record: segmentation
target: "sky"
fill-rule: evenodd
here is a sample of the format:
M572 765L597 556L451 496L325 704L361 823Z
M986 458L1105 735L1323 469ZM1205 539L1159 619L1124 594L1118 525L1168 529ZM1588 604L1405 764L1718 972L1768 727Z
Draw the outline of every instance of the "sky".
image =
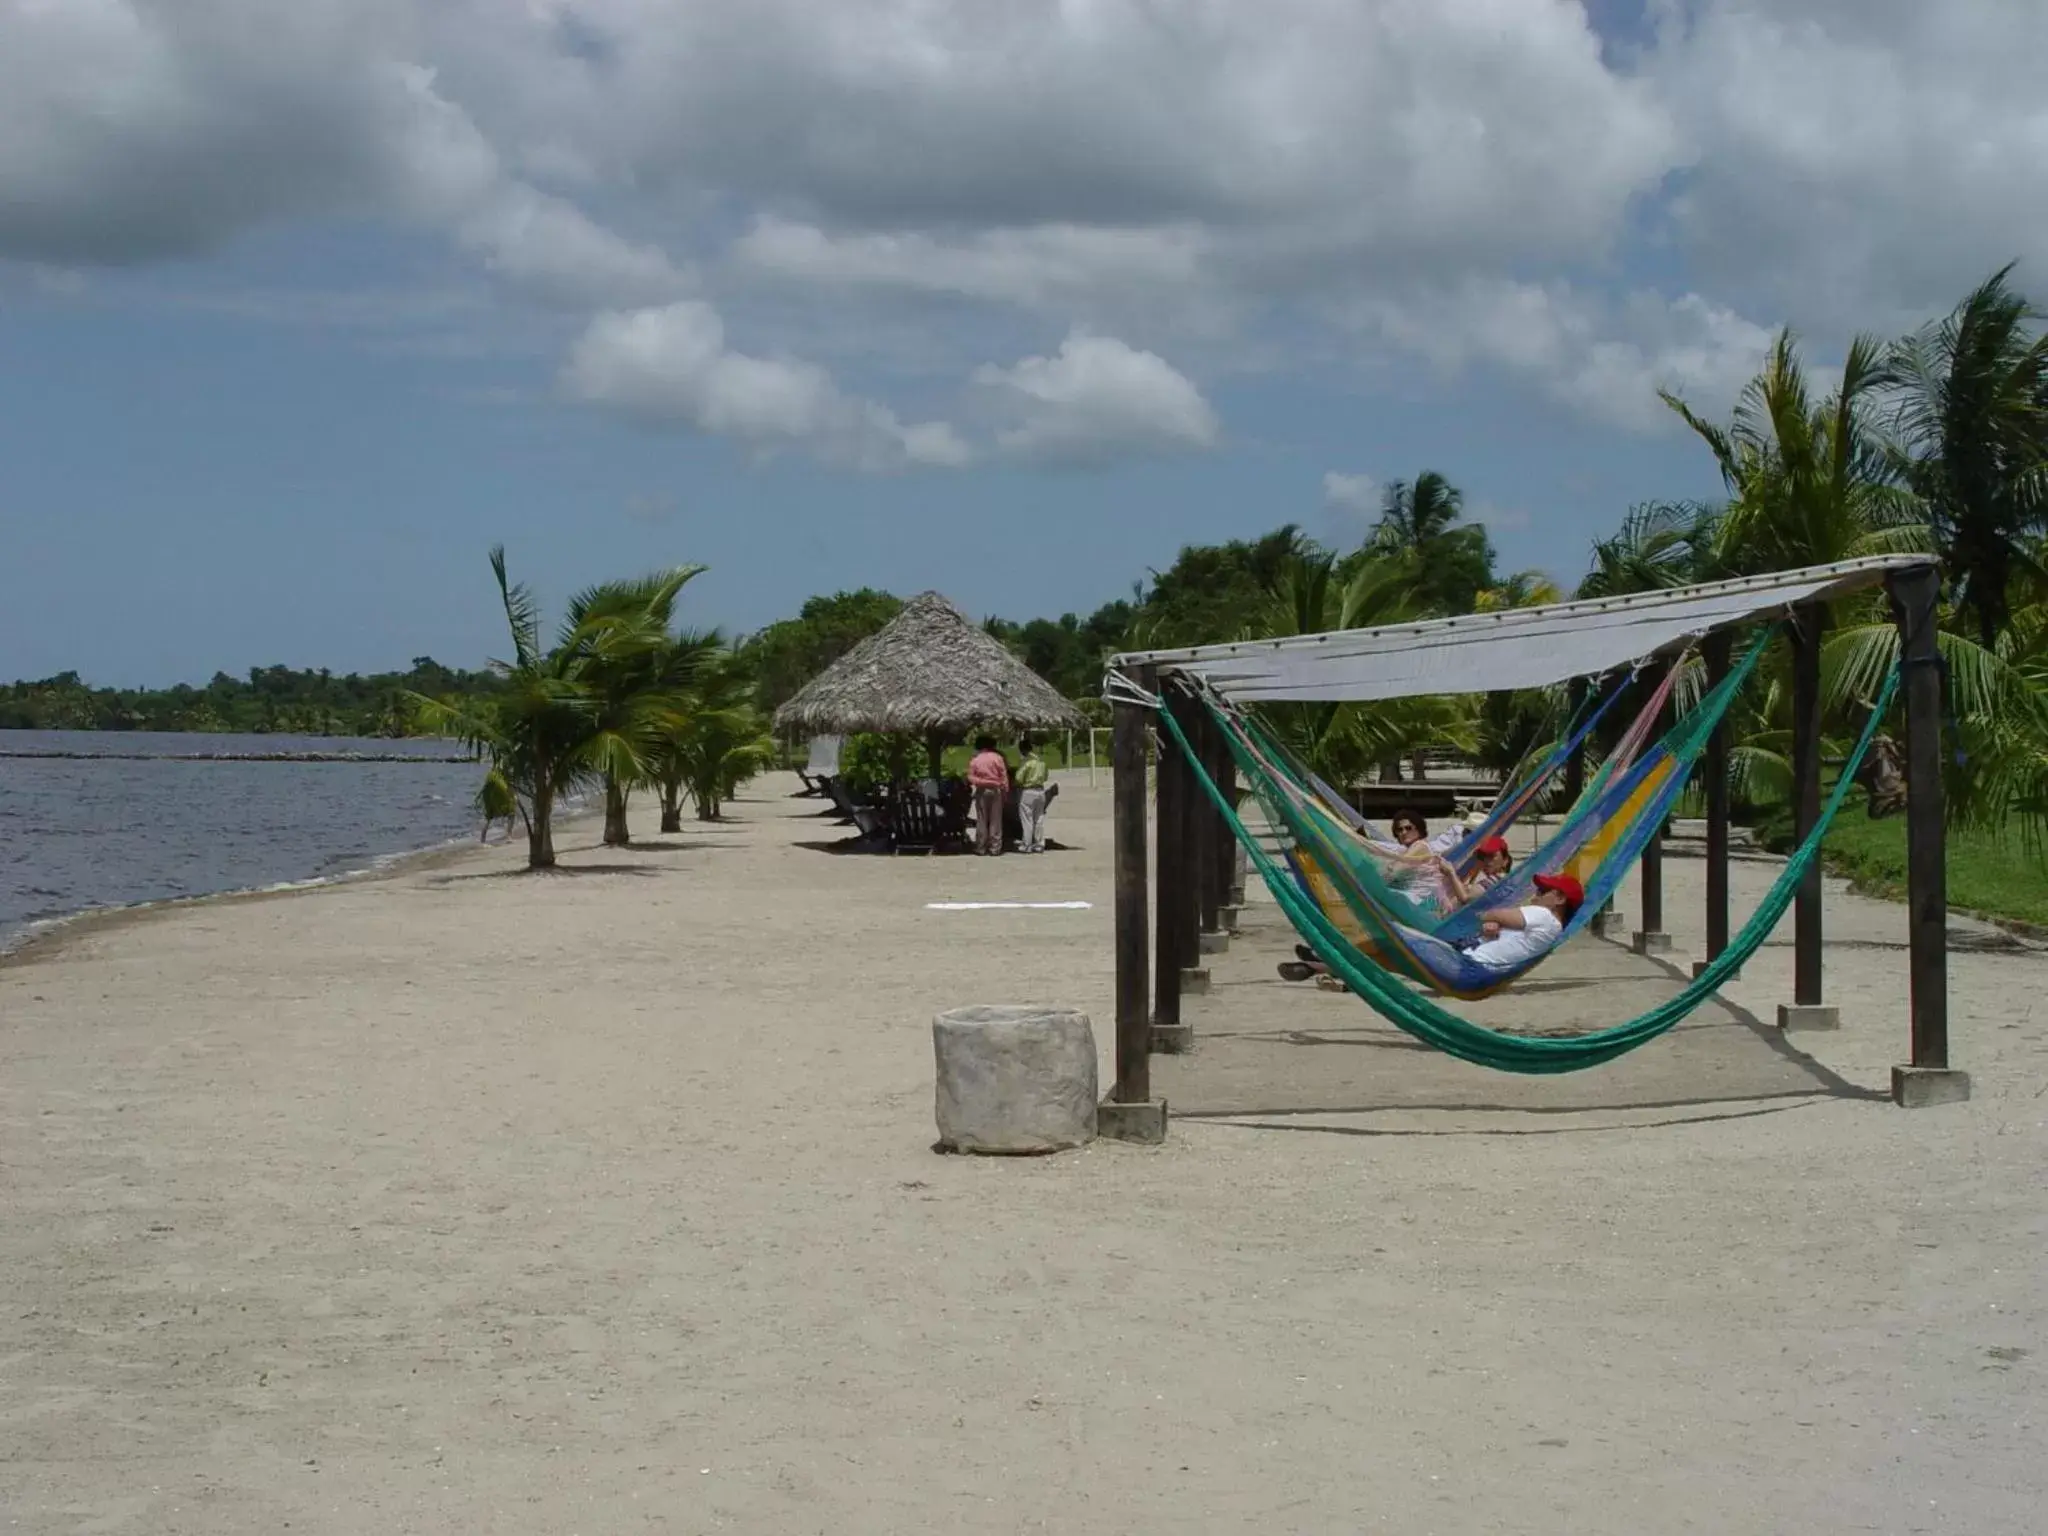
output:
M2029 0L943 0L0 0L0 680L75 669L99 684L157 685L274 663L378 671L423 655L470 666L507 649L485 557L494 542L551 607L592 580L688 562L710 567L687 591L688 621L745 633L837 588L940 589L975 615L1083 614L1170 563L1179 547L1295 524L1334 544L1361 537L1388 482L1439 469L1492 531L1504 569L1584 570L1591 541L1639 501L1713 495L1713 464L1656 397L1663 387L1720 416L1784 324L1823 372L1855 332L1909 330L2015 258L2020 286L2048 297L2048 10Z

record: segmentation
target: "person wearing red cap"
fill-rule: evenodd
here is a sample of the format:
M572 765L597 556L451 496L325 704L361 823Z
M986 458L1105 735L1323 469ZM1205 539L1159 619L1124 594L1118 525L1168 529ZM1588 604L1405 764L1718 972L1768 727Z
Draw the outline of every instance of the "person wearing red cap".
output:
M1468 956L1483 965L1504 970L1534 959L1563 937L1563 929L1584 902L1584 892L1579 880L1567 875L1538 874L1534 878L1534 893L1528 905L1490 910L1482 914L1483 941L1465 952Z
M1450 907L1464 906L1476 894L1496 884L1512 870L1513 859L1505 839L1497 835L1488 835L1475 846L1474 875L1468 880L1461 878L1453 864L1446 858L1439 858L1436 865Z

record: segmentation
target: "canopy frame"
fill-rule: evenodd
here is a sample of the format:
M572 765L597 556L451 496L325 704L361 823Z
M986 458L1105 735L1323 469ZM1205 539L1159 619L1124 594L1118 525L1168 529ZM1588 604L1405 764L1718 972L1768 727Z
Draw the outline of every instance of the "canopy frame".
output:
M1157 997L1151 995L1146 864L1148 709L1171 706L1170 678L1183 673L1230 702L1377 700L1566 683L1666 656L1767 614L1793 616L1804 695L1816 672L1820 612L1841 597L1883 586L1900 634L1907 736L1911 1061L1892 1069L1892 1100L1906 1108L1968 1099L1969 1076L1949 1067L1947 1043L1945 838L1942 784L1943 683L1938 642L1940 569L1927 554L1890 554L1714 583L1362 630L1121 653L1111 657L1104 695L1114 707L1116 1080L1105 1106L1104 1135L1142 1122L1148 1140L1164 1134L1164 1104L1150 1097L1148 1053L1191 1049L1195 1030L1180 1008L1183 985L1207 985L1200 955L1226 948L1232 921L1212 936L1208 916L1227 876L1217 858L1188 856L1212 846L1222 821L1211 805L1194 806L1173 751L1159 740L1159 861L1160 889ZM1708 942L1711 951L1727 941L1726 733L1720 733L1707 774L1709 811ZM1795 1006L1778 1010L1784 1028L1826 1026L1834 1010L1816 1008L1821 929L1818 880L1798 901L1799 989ZM1818 796L1820 753L1810 748L1800 754L1795 802L1802 818ZM1219 822L1197 832L1189 813ZM1139 1105L1153 1110L1140 1121L1128 1117ZM1717 644L1709 664L1727 665Z

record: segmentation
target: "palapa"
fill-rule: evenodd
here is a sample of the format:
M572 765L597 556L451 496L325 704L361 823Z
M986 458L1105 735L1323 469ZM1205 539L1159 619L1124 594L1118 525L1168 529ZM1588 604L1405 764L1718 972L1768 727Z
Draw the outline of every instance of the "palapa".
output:
M813 735L871 732L956 737L980 727L996 732L1081 728L1087 723L1078 710L939 593L926 592L910 600L896 618L815 677L775 712L775 729Z

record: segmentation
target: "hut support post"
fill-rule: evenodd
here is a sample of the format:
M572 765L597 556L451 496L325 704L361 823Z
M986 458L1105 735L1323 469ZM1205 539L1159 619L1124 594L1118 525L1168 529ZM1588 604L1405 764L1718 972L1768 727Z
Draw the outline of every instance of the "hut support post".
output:
M1729 885L1729 835L1730 813L1728 726L1724 715L1709 738L1704 761L1704 791L1706 804L1705 959L1694 966L1695 976L1726 949L1729 937L1730 890ZM1718 631L1707 638L1702 647L1707 666L1709 690L1726 679L1731 666L1732 636L1726 631Z
M1793 780L1795 841L1803 841L1819 820L1821 799L1821 645L1824 609L1808 603L1795 610L1791 637L1793 649ZM1795 974L1793 1003L1777 1007L1778 1024L1785 1029L1833 1029L1839 1027L1839 1009L1823 1003L1823 949L1822 870L1817 860L1806 871L1795 898Z
M1640 863L1641 927L1631 935L1631 947L1635 953L1645 955L1668 953L1672 947L1671 937L1664 929L1662 858L1665 827L1660 824L1654 831L1644 847ZM1662 724L1662 714L1651 729L1653 737ZM1667 668L1678 665L1678 660L1666 664Z
M1940 582L1938 569L1926 565L1895 573L1889 582L1894 618L1900 630L1906 717L1908 888L1910 963L1911 1063L1893 1069L1893 1098L1903 1108L1965 1101L1971 1092L1968 1074L1949 1068L1947 1039L1945 825L1941 740L1943 675L1938 642L1937 616Z
M1188 1036L1181 1019L1182 969L1194 945L1183 943L1189 908L1187 855L1187 803L1192 786L1186 764L1168 732L1160 730L1157 768L1154 924L1154 986L1148 1048L1174 1052L1184 1047ZM1175 709L1171 688L1161 680L1162 709Z
M1151 1026L1148 991L1147 894L1147 785L1146 712L1141 705L1118 701L1113 710L1112 745L1113 859L1116 1004L1115 1039L1116 1077L1108 1099L1098 1107L1098 1134L1117 1139L1158 1142L1165 1133L1165 1107L1150 1098L1149 1058ZM1148 668L1135 680L1149 692L1155 686Z

